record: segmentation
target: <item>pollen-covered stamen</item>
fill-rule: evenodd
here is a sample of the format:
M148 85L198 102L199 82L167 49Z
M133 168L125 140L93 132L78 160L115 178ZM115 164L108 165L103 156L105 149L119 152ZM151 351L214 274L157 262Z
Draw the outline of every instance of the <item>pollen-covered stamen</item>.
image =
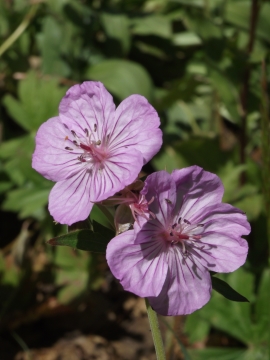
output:
M193 242L201 239L202 235L202 229L204 226L204 224L193 224L189 221L186 219L182 219L180 216L179 219L174 223L171 226L168 230L169 235L165 238L172 244L170 245L174 245L178 244L182 246L183 253L187 252L186 251L185 241L189 241Z
M90 129L85 128L83 131L86 136L79 137L74 130L70 130L75 140L70 140L71 143L76 146L77 149L83 150L83 153L76 158L81 162L86 163L99 163L99 167L101 170L103 160L105 160L107 156L107 152L105 148L99 147L101 144L101 140L91 140L92 137L94 137L94 133ZM65 147L65 149L69 151L73 151L72 147ZM94 124L94 132L96 132L97 128L97 124ZM66 136L65 140L69 138Z

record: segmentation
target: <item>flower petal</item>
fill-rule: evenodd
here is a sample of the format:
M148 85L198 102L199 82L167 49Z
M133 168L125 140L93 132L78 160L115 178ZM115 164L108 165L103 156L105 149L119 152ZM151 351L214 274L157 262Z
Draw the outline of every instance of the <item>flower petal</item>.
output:
M153 296L157 296L161 290L167 275L168 265L164 259L166 254L164 251L164 246L162 242L150 241L150 242L139 245L134 244L135 232L131 230L118 235L109 242L106 253L108 264L113 274L120 282L125 290L130 291L137 295L142 297Z
M247 241L241 238L235 239L226 234L219 232L210 232L208 233L204 233L201 240L193 243L189 248L190 253L192 253L194 257L196 257L201 264L207 268L212 271L221 272L231 272L237 269L245 263L248 251L248 246Z
M66 224L70 225L76 222L84 220L87 218L94 204L90 202L90 187L91 183L89 173L82 171L71 178L63 181L57 182L52 189L49 196L49 209L50 213L56 221L62 224Z
M147 99L139 95L132 95L121 102L121 103L117 108L115 114L114 122L110 124L110 128L107 131L111 133L109 149L113 149L125 147L130 147L134 148L142 153L144 164L148 162L159 150L162 144L162 131L158 128L160 125L160 121L156 110L148 103Z
M247 220L245 213L229 204L221 203L207 207L203 207L195 213L188 219L193 223L204 223L204 231L221 231L227 233L236 238L243 235L248 235L250 232L250 225Z
M211 290L212 288L210 275L208 270L203 267L200 263L196 263L191 257L184 258L181 253L179 247L171 247L167 255L169 264L169 268L166 279L161 292L157 297L149 297L149 301L154 310L158 313L165 316L169 315L170 316L190 314L191 313L205 305L210 299Z
M154 200L149 206L150 211L154 213L157 219L165 226L171 218L171 214L174 208L176 200L176 189L175 184L170 174L165 171L160 171L152 174L148 176L145 182L145 186L141 192L146 198L150 202L154 197Z
M180 211L181 216L188 219L198 211L207 206L213 205L221 202L224 191L222 183L218 176L212 173L208 172L197 166L193 166L180 170L173 170L172 176L176 183L178 201L175 210L176 215Z
M114 118L115 107L112 97L101 82L86 81L81 84L75 85L70 88L61 102L59 108L59 115L62 122L64 124L71 130L75 131L78 136L85 136L84 129L88 129L92 136L91 140L97 141L105 138L108 134L108 128L112 125L110 125Z
M53 181L60 181L68 178L78 172L78 166L80 169L80 164L77 157L83 152L79 150L76 155L76 150L72 152L65 149L65 147L70 147L74 148L72 141L68 140L71 138L71 134L60 121L59 117L54 117L41 125L36 136L36 146L32 161L32 167L46 178Z
M113 195L117 192L121 190L126 186L130 184L137 178L140 171L142 167L142 155L139 151L126 149L126 151L119 150L112 153L110 157L104 162L104 168L100 170L96 168L93 168L92 176L91 181L91 196L90 194L91 201L95 202L104 200Z

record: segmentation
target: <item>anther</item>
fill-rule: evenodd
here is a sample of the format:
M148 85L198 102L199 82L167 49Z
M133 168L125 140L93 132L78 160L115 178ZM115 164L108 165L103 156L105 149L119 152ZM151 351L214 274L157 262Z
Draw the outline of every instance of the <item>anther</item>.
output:
M74 140L72 141L75 146L79 146L77 142L77 141Z
M89 132L87 128L85 128L84 131L87 137L89 136Z
M101 140L97 140L99 141L95 142L95 145L100 145L101 144Z
M97 124L94 124L94 132L96 132L97 128Z
M191 225L191 223L186 219L184 219L184 222L189 225Z
M168 202L166 203L171 205L172 203L170 200L165 198L165 201Z
M67 150L73 151L73 149L69 147L65 147L66 151Z
M178 225L180 223L182 218L180 217L179 217L178 221Z

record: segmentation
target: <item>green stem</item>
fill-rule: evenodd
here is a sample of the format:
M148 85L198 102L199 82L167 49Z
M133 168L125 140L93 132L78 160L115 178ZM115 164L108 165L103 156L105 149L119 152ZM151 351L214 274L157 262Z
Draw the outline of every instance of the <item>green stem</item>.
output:
M166 360L164 348L159 326L157 315L155 311L151 307L147 298L145 298L146 307L148 315L149 322L153 340L155 348L157 360Z
M38 5L33 5L28 12L21 23L17 28L4 42L0 47L0 58L6 50L10 47L11 47L14 42L19 38L28 26L36 13L37 9L38 9Z

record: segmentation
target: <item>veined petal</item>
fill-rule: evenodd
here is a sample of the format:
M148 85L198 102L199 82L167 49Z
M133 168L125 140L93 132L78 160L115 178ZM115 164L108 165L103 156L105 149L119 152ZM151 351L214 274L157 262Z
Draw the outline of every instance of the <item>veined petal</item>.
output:
M91 178L88 173L82 170L82 171L70 178L66 180L62 181L56 183L52 189L49 196L49 209L50 213L56 221L62 224L66 224L70 225L76 222L84 220L87 218L94 204L90 202L90 180Z
M60 121L59 117L54 117L41 125L36 136L36 146L32 161L32 167L46 178L53 181L60 181L66 179L80 171L80 164L77 158L82 152L81 150L76 150L72 152L66 150L65 147L71 147L75 149L72 142L69 139L71 134Z
M150 211L154 213L157 219L166 227L167 222L171 220L171 215L175 206L176 198L176 189L175 184L170 174L165 171L159 171L148 176L145 182L145 186L141 192L146 197L147 201L151 201L153 197L154 200L149 206Z
M110 134L109 148L112 149L131 147L139 151L143 154L143 161L145 165L159 150L162 144L162 131L158 128L160 125L160 121L156 110L148 103L147 99L139 95L132 95L122 101L115 111L115 117L108 130Z
M125 290L130 291L137 295L142 297L153 296L157 296L161 291L167 274L168 266L165 260L166 254L163 243L161 242L152 241L139 245L134 244L135 232L131 230L118 235L109 242L106 253L108 264L113 274L120 282Z
M157 297L148 297L149 301L154 310L160 314L165 316L169 315L170 316L189 314L202 307L209 301L212 287L209 272L206 268L199 263L197 263L190 257L183 257L178 247L172 247L167 256L168 257L169 267L166 279L161 292Z
M99 170L94 167L91 179L91 196L90 194L91 201L96 202L104 200L113 195L120 190L131 183L137 178L140 171L142 167L142 155L139 151L133 150L127 150L122 152L118 150L118 152L115 151L104 163L104 168Z
M85 136L84 129L88 129L92 136L92 140L98 141L104 139L108 134L108 129L114 118L115 107L112 96L100 82L87 81L79 85L75 85L70 88L61 102L59 108L60 119L70 130L74 130L78 136Z
M221 228L223 233L224 232L232 234L236 237L249 234L251 229L246 217L245 213L229 204L221 203L210 206L202 208L192 215L189 220L193 223L201 223L205 224L204 231L220 231Z
M207 206L213 205L221 202L224 192L224 188L222 183L218 176L212 173L208 172L197 166L193 166L180 170L173 170L172 176L176 184L177 192L177 204L175 208L175 213L180 213L183 218L189 218L198 211Z
M220 232L214 232L204 233L200 241L194 243L190 246L189 250L197 259L201 264L207 268L212 271L221 272L231 272L237 269L245 263L248 251L248 245L246 241L242 238L235 239L226 234L221 233L222 229L220 229Z

